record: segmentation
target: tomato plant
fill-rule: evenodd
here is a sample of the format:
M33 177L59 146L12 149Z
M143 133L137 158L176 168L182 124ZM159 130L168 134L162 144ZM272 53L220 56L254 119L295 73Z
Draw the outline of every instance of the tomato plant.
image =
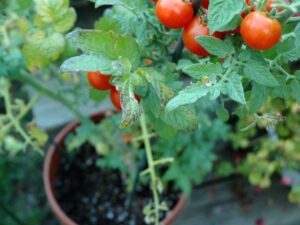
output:
M144 121L161 137L171 137L179 131L192 131L198 128L199 121L196 115L198 101L203 99L216 102L214 113L227 122L234 114L241 121L250 123L240 130L247 130L258 125L268 129L281 118L263 110L265 105L276 99L300 102L299 87L300 89L299 72L291 67L291 63L299 60L299 38L300 32L299 17L292 17L300 8L298 1L272 4L272 7L283 8L281 12L274 10L268 13L267 1L223 0L209 1L208 10L204 9L208 2L204 1L158 0L155 5L145 1L137 0L130 2L121 0L110 3L114 6L97 22L97 30L76 30L68 35L68 39L81 50L82 54L67 60L62 66L64 72L93 70L112 75L112 83L118 91L110 92L117 96L116 107L122 108L121 128L133 126L140 117L140 126L147 137L148 131ZM157 180L156 169L153 165L153 157L149 159L152 186ZM160 205L157 199L158 190L153 188L154 203L150 208L156 212ZM148 213L154 224L158 224L158 213ZM145 143L147 155L151 157L151 147L146 137ZM96 6L108 5L105 1L95 0ZM139 103L136 99L134 93L141 94L143 101ZM188 82L181 76L183 74L189 77ZM185 46L189 51L182 50Z
M41 95L45 94L65 105L78 117L85 121L78 110L77 101L87 102L82 93L70 98L64 91L80 92L79 86L86 84L86 72L92 86L99 90L110 90L110 97L116 108L121 110L118 122L120 128L127 129L139 125L140 137L132 137L132 142L139 146L144 146L148 167L143 174L149 178L153 193L153 201L145 211L147 220L158 225L160 212L166 205L158 198L163 187L159 166L165 167L170 180L176 179L176 171L181 171L180 165L184 165L184 160L179 159L173 164L174 160L164 157L166 152L170 157L178 157L172 150L177 146L188 149L183 155L187 158L197 155L190 168L198 168L198 162L203 154L196 154L196 149L180 142L181 132L186 133L196 131L204 124L210 132L210 119L200 120L198 113L202 110L198 107L199 102L213 102L214 106L209 112L225 122L236 121L232 143L236 142L244 146L248 144L247 133L257 135L256 129L264 129L265 133L273 137L274 130L280 134L278 143L274 146L271 141L261 145L261 149L247 156L247 163L253 170L246 173L251 183L265 187L269 186L271 174L281 171L288 158L294 158L295 148L291 143L298 143L297 139L289 129L284 129L278 124L283 124L283 116L295 110L295 105L300 104L300 75L299 71L300 49L299 0L286 2L282 1L215 0L211 1L165 0L152 1L138 0L116 0L112 1L92 0L96 7L107 6L103 15L95 24L95 29L75 29L65 36L74 24L76 17L74 9L70 7L67 0L43 0L27 3L34 4L35 10L31 9L15 16L19 9L1 10L0 22L1 26L0 77L0 96L8 109L0 119L0 147L11 149L16 152L28 146L37 146L39 150L47 138L37 129L28 130L21 121ZM26 104L11 98L11 86L16 79L22 84L29 84L40 93L31 101ZM58 86L53 90L44 84L56 68L55 62L64 61L61 67L62 76L55 76L59 85L65 77L67 82L74 84L71 88ZM181 143L163 144L171 148L161 152L152 152L151 140L154 136L160 142L164 138L175 139ZM176 183L184 190L190 190L189 179L196 181L193 171L189 171L188 175ZM90 96L95 100L103 100L109 93L91 89ZM278 149L287 149L289 157L278 153ZM291 199L296 202L298 190L294 189ZM2 20L2 15L15 15L7 20ZM282 103L273 108L269 105L278 101ZM203 169L208 172L210 165ZM295 158L295 164L299 163L299 159ZM180 153L184 149L175 149ZM30 13L35 12L34 19ZM260 171L269 172L262 175ZM274 162L274 158L282 160ZM142 102L136 94L142 97ZM15 137L21 137L21 142ZM265 149L271 149L266 154ZM219 123L212 123L215 127ZM88 71L99 71L94 73Z
M64 106L77 117L83 119L83 117L75 105L78 105L78 100L80 96L84 99L80 90L81 85L72 83L66 84L59 73L57 61L64 60L66 56L71 56L75 54L76 50L68 45L64 36L74 25L76 18L76 14L74 8L70 7L67 1L60 0L56 2L57 6L53 9L53 1L32 1L28 0L18 1L14 0L10 1L5 0L0 2L0 112L0 153L4 155L7 154L13 156L28 149L32 149L38 151L41 155L45 154L43 148L47 142L48 138L47 134L37 123L30 120L31 109L38 104L42 96L46 96L53 101ZM27 96L27 92L21 92L23 85L31 88L32 92L32 96ZM51 78L58 85L54 87L48 83ZM21 85L16 88L16 82Z

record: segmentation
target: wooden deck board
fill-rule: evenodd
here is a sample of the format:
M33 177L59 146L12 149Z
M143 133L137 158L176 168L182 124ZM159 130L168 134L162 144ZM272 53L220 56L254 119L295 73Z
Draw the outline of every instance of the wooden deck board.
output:
M287 199L288 188L281 186L278 184L271 188L263 191L259 194L255 193L255 188L249 186L244 190L250 193L249 203L245 204L240 198L236 196L232 190L232 182L228 182L226 183L220 184L194 191L189 201L183 211L174 225L255 225L257 220L260 218L264 219L266 225L300 225L300 208L295 204L290 204Z

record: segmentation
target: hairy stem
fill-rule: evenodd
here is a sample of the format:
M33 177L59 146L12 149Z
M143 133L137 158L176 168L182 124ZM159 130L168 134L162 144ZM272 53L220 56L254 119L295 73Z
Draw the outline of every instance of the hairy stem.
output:
M144 138L144 143L148 166L148 170L150 175L151 181L151 188L153 196L154 201L155 225L159 225L159 218L160 204L159 195L157 187L157 178L155 168L155 161L154 161L151 147L149 133L147 128L146 119L144 114L143 113L140 119L140 125L142 130L142 134Z

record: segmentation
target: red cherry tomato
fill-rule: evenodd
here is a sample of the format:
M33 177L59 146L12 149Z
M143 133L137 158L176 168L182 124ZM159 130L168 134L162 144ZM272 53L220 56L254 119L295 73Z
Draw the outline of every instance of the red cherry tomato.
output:
M178 29L183 27L187 24L192 20L194 11L191 2L187 2L182 0L158 0L156 4L156 15L160 22L169 28Z
M195 37L200 36L209 36L210 34L209 29L203 22L202 24L201 17L197 16L184 28L183 35L183 41L186 48L193 53L198 55L201 56L207 56L211 55L195 40ZM221 39L223 38L223 34L219 32L216 32L212 35L214 36Z
M110 97L113 104L116 108L116 109L121 110L122 110L121 102L121 98L120 93L117 89L116 91L116 88L112 88L110 93ZM141 97L137 95L135 95L135 99L136 98L138 102L140 101Z
M111 75L106 75L102 74L99 72L88 72L87 75L88 80L91 86L96 89L104 91L107 90L109 90L114 87L110 84Z
M202 0L202 4L201 2L203 8L208 9L209 5L209 0Z
M116 108L116 109L121 110L122 110L121 101L121 99L119 91L117 91L115 88L111 89L110 96L110 97L113 104Z
M263 12L256 11L249 14L243 19L241 26L241 34L245 42L251 47L258 50L264 50L269 49L275 46L281 38L282 30L280 23L275 19L270 18Z

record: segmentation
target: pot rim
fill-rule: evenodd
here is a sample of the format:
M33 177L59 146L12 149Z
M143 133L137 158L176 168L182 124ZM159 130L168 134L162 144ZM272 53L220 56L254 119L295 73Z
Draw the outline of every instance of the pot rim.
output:
M80 125L80 121L75 120L63 128L54 139L54 143L49 147L45 157L43 173L44 188L45 190L47 199L53 212L59 221L65 225L79 225L70 218L62 209L57 201L53 191L50 177L53 159L57 153L58 146L62 144L69 133L75 130L76 127ZM162 224L166 225L170 225L176 218L181 211L185 204L188 199L182 194L177 202L175 206L166 216L162 222ZM101 120L106 117L107 113L106 111L99 113L91 116L92 119L97 119Z

